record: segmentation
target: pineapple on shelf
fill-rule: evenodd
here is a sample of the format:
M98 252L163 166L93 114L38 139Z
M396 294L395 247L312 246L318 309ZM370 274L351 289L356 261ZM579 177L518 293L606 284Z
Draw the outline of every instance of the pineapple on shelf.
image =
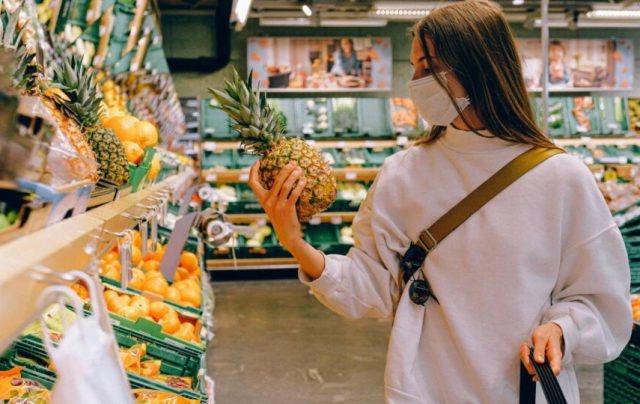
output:
M260 168L260 180L267 190L271 188L277 175L284 166L291 161L295 161L302 170L308 182L296 205L298 219L302 222L307 222L317 213L327 209L335 200L337 191L336 180L327 162L309 145L304 140L284 137L284 129L276 111L268 105L265 94L252 90L251 73L246 83L234 68L232 79L225 82L224 90L209 89L213 96L218 102L218 108L227 113L235 122L232 126L239 134L244 152L262 156Z
M100 123L102 112L102 98L99 94L94 71L89 70L82 65L81 59L72 56L64 61L63 65L54 69L54 80L59 87L48 89L45 93L48 107L52 110L57 119L66 125L67 130L71 130L76 136L82 138L95 156L99 166L98 170L100 177L118 185L128 182L129 170L128 163L123 146L113 130L101 127Z

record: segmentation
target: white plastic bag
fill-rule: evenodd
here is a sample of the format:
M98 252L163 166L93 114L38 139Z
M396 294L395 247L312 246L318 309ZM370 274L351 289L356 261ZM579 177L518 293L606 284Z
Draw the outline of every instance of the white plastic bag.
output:
M53 298L60 297L71 303L77 315L76 319L65 331L62 339L57 346L53 345L48 335L46 325L42 321L43 339L51 360L56 365L57 379L51 394L53 404L133 404L133 397L124 371L120 362L118 350L110 323L102 318L105 310L95 280L86 274L76 272L75 274L86 283L90 294L92 314L84 318L81 301L71 289L65 286L54 286L47 289L41 298L44 307L53 302Z

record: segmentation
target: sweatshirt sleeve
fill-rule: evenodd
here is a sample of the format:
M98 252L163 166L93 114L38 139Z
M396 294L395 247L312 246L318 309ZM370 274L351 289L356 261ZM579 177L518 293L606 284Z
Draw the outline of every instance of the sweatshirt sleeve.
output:
M581 189L573 189L571 202L568 206L570 212L565 223L571 239L575 240L579 236L582 240L563 249L557 282L551 296L552 304L543 317L543 322L553 321L562 328L565 342L564 364L599 364L615 359L624 348L630 338L633 322L630 301L630 270L625 245L619 230L614 223L603 199L592 178L582 181Z
M393 316L395 303L398 299L398 288L392 276L383 263L380 248L376 240L372 224L372 207L376 184L374 183L359 210L353 223L353 232L355 240L355 244L346 256L338 255L326 255L325 260L325 266L320 278L312 280L300 269L299 278L301 282L309 286L318 300L330 309L340 315L352 319L365 317L388 318Z

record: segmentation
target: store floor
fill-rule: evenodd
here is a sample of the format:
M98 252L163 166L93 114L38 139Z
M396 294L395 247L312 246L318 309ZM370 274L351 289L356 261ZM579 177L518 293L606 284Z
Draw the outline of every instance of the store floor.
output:
M209 349L208 368L216 384L216 404L295 404L344 403L367 404L384 402L382 385L386 347L390 325L389 321L368 319L353 321L342 319L325 308L296 280L271 281L213 282L216 298L215 321L216 336ZM581 384L582 404L602 403L602 367L585 367L578 370L578 379Z

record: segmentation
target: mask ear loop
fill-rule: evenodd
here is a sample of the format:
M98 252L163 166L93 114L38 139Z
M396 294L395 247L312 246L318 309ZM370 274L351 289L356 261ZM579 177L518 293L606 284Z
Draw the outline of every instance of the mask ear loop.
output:
M433 75L437 83L442 87L449 97L455 108L458 113L458 116L460 116L467 127L472 128L472 127L466 119L458 105L453 94L451 94L450 90L442 78L435 71ZM418 30L419 41L425 58L431 67L433 65L433 60L428 50L425 37L429 33L423 27ZM476 130L475 129L471 129L474 133L480 136L485 137ZM471 106L471 102L468 94L467 97ZM442 128L446 128L447 127L438 126Z

